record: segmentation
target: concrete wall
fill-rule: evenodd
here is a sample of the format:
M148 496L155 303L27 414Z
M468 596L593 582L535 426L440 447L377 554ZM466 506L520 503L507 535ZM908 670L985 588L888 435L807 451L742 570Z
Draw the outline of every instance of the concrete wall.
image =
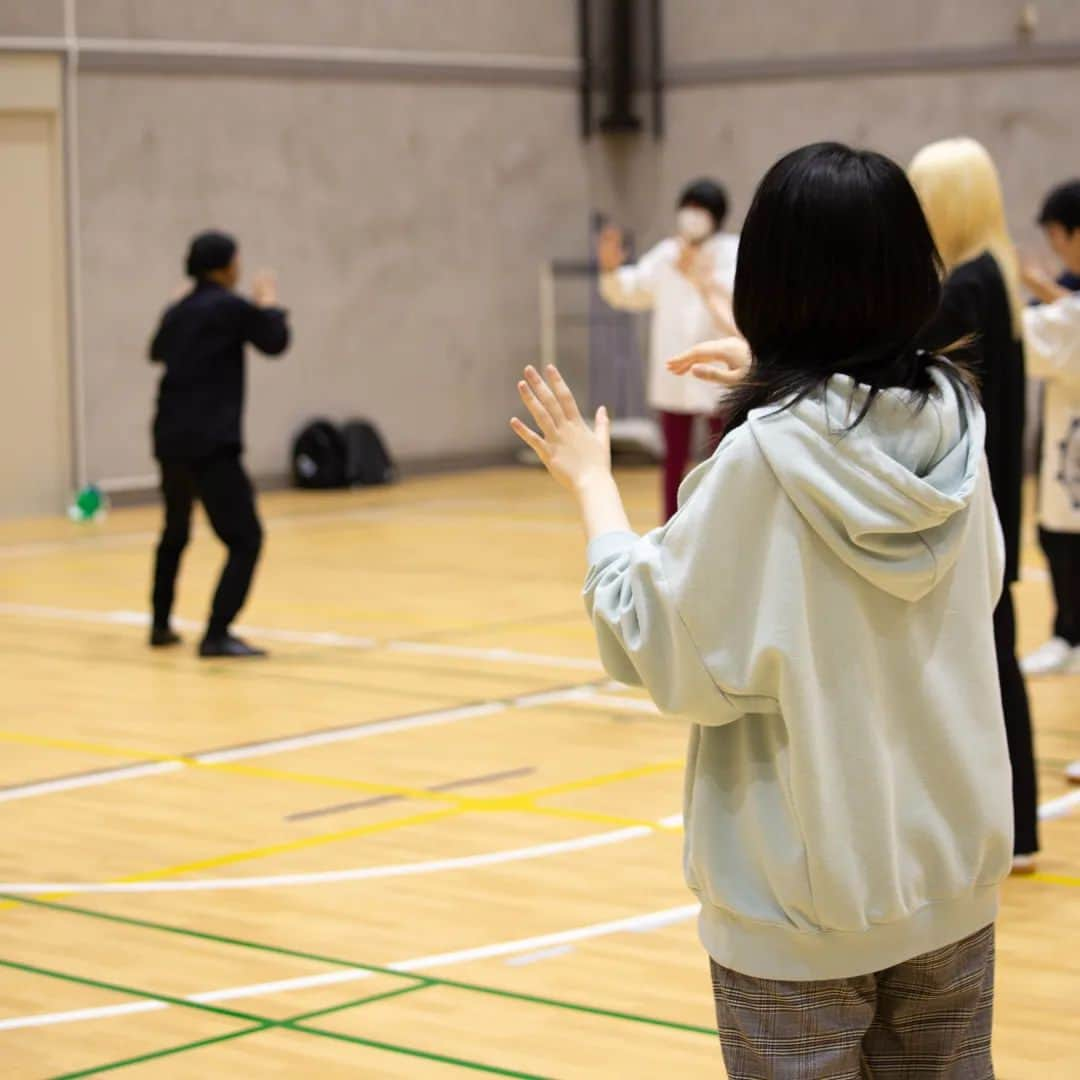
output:
M211 224L237 231L249 265L274 265L297 330L295 349L279 364L254 363L249 424L250 461L257 474L280 475L293 429L311 414L369 414L381 424L399 457L456 459L510 449L504 418L514 405L513 375L538 349L536 271L541 258L583 255L587 211L596 206L635 228L642 245L669 231L673 199L686 178L712 172L731 187L735 228L764 169L784 151L813 139L838 138L876 147L903 161L929 139L965 131L985 141L1000 163L1017 239L1034 245L1033 209L1049 184L1080 171L1070 106L1080 95L1080 2L1039 0L1035 34L1018 37L1019 0L799 0L743 6L708 0L666 0L667 137L578 141L575 0L73 0L81 51L76 81L78 266L86 472L95 479L144 478L153 473L147 433L155 379L142 354L160 307L179 285L182 248L191 232ZM6 0L0 7L0 36L61 34L63 0Z
M714 0L666 0L666 42L669 61L676 65L705 63L718 60L746 60L761 57L804 57L819 54L843 55L858 51L878 52L984 46L1015 41L1018 21L1025 4L1022 0L863 0L785 0L769 3L729 4ZM1038 24L1033 40L1048 42L1080 38L1080 6L1073 0L1036 0Z
M64 0L4 0L0 7L0 35L43 35L58 34L62 32L64 19Z
M1044 192L1058 180L1080 174L1075 121L1068 104L1080 95L1080 4L1072 0L1043 0L1033 5L1038 19L1034 34L1023 38L1016 29L1023 4L1012 0L913 0L905 5L876 0L794 0L772 4L721 5L710 0L666 0L667 65L673 86L668 95L668 136L651 158L640 161L630 194L634 217L647 239L670 229L670 205L684 180L706 172L726 181L733 196L732 226L737 227L763 171L782 153L806 142L834 138L879 149L905 164L919 147L932 140L958 134L970 134L986 143L1001 169L1011 221L1018 244L1038 250L1040 241L1032 220ZM872 73L893 64L890 73Z
M318 44L388 50L419 50L560 57L576 54L574 6L563 0L305 0L77 0L79 33L91 37L118 37L304 45ZM36 0L17 0L29 7Z
M284 471L289 435L310 415L371 415L384 428L393 451L406 459L473 454L511 445L505 424L514 400L514 373L537 356L536 268L540 257L580 248L587 198L584 164L574 136L574 98L565 92L270 79L92 75L80 81L81 118L84 347L87 366L87 434L92 475L113 477L145 474L149 463L145 434L155 376L144 361L145 344L161 302L179 286L183 246L194 229L224 225L241 237L246 264L275 266L295 330L295 345L281 362L253 362L248 428L250 462L260 475Z
M75 21L82 49L76 82L78 266L86 475L95 480L139 487L154 472L147 435L157 374L145 361L145 346L161 307L180 286L183 249L193 231L215 225L237 232L248 267L275 267L295 330L295 346L281 362L251 364L248 461L259 476L282 475L292 432L311 415L372 416L401 460L462 459L508 451L515 443L505 424L515 405L515 373L538 356L537 270L542 257L582 253L590 198L587 149L577 137L574 0L469 0L449 6L408 0L75 0ZM62 4L7 2L0 17L0 34L60 33ZM293 47L305 48L298 68Z

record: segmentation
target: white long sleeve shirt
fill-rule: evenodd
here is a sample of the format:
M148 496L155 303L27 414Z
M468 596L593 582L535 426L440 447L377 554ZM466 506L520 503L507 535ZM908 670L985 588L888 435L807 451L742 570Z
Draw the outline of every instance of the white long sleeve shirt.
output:
M1048 304L1025 308L1023 316L1028 375L1045 381L1042 461L1040 470L1039 519L1044 528L1057 532L1080 533L1080 293Z
M650 406L660 411L689 414L713 414L724 392L696 378L672 375L665 366L668 359L704 341L717 337L720 332L697 288L676 268L681 246L676 238L668 238L653 247L635 263L600 276L600 293L611 306L624 310L653 312L650 341L647 399ZM703 255L711 261L715 282L730 295L733 290L738 243L738 236L718 232L702 245Z

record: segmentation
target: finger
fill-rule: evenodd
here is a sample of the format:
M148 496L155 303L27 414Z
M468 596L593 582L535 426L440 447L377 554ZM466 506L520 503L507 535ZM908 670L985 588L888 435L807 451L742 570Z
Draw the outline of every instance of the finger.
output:
M692 370L692 374L701 380L728 386L735 386L743 380L743 371L735 370L721 364L697 364Z
M556 426L549 412L533 391L528 382L519 380L518 386L519 396L546 438L555 435Z
M686 374L697 364L713 362L723 362L723 357L717 353L700 351L700 347L696 347L687 352L675 357L668 361L668 369L678 375Z
M594 423L594 430L596 435L606 443L610 443L610 417L605 406L600 406L596 413Z
M532 449L545 464L547 463L547 448L543 439L519 419L515 417L510 420L510 425L515 434Z
M527 381L534 394L547 411L556 427L563 423L567 418L562 406L549 385L536 369L529 364L525 372Z
M554 365L549 365L546 369L547 378L550 382L554 395L560 406L566 418L572 421L577 421L581 419L580 412L575 397L558 370Z
M677 375L684 375L698 362L696 358L684 354L668 360L667 364L668 370Z

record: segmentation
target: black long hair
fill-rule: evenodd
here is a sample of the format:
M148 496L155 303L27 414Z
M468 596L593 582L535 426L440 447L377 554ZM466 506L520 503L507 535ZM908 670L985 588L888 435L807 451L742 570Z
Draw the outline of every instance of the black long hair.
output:
M918 392L924 405L932 390L931 367L940 363L952 379L967 384L961 369L917 348L918 332L935 316L941 300L942 263L917 197L902 168L882 154L825 141L793 151L774 164L758 186L740 237L733 305L736 324L750 345L753 361L747 377L727 398L729 430L744 422L751 410L776 403L787 409L841 372L872 388L852 428L862 421L880 390L898 386Z

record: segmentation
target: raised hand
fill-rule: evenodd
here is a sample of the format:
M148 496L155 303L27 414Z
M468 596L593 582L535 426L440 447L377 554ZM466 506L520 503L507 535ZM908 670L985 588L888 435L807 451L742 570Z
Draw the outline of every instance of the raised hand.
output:
M611 479L610 435L610 420L603 406L597 412L594 426L590 427L582 417L572 393L556 368L550 365L545 371L546 379L530 365L525 370L525 378L517 384L523 402L539 428L539 434L516 417L510 420L511 428L538 456L554 479L570 490L579 492L596 479Z
M1068 294L1068 290L1059 285L1036 260L1029 258L1022 258L1020 262L1020 276L1025 287L1038 299L1044 302L1051 302Z
M278 300L276 277L271 271L264 269L257 272L252 282L252 298L259 307L271 307L276 305Z
M730 387L741 382L749 370L751 363L751 355L749 345L741 336L732 336L702 343L666 362L668 370L677 375L691 374L700 379Z
M712 280L714 270L711 257L697 246L681 241L680 251L676 263L676 269L700 290L704 290L708 287Z
M600 232L597 243L597 260L603 273L610 273L615 271L625 262L627 255L621 230L614 226L608 225Z

